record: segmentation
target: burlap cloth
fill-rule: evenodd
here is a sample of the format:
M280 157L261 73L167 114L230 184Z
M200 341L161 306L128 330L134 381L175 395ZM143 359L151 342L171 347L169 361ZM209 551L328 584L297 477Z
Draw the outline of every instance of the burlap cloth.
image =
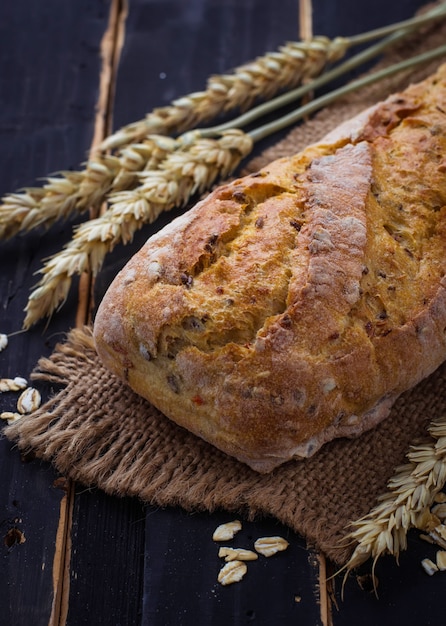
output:
M5 432L18 446L52 462L61 473L85 485L96 486L108 493L120 496L134 496L157 506L178 505L188 510L223 510L250 518L260 515L273 516L302 535L335 562L342 565L349 557L354 546L346 546L344 541L349 523L369 512L393 475L395 467L403 463L412 443L426 436L426 424L446 410L445 366L397 400L389 418L376 428L355 440L338 440L327 445L311 459L299 462L289 462L268 475L260 475L177 426L105 370L96 356L90 328L72 331L49 359L41 359L32 377L63 385L61 390L36 412L8 427ZM293 129L285 139L267 150L249 165L254 169L277 157L295 152L321 137L341 121L412 82L420 80L435 70L439 61L419 69L399 75L367 89L325 110L303 126ZM379 63L383 65L444 43L446 27L430 27Z

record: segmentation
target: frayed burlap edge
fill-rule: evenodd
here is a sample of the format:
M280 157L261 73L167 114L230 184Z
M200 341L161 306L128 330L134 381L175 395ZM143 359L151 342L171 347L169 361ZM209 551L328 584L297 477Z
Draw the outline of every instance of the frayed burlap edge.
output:
M120 496L136 496L145 502L161 506L178 505L187 510L213 511L219 509L241 514L251 519L258 515L273 516L303 536L339 565L345 564L353 547L344 545L348 523L366 514L383 491L396 466L404 462L406 452L417 438L424 437L428 423L446 408L443 368L399 399L390 417L377 428L354 440L339 440L327 445L314 458L299 462L289 462L268 475L260 475L174 424L105 369L95 353L91 328L72 330L66 342L58 345L50 358L41 359L32 379L61 384L65 387L36 412L19 420L6 429L6 435L22 449L52 463L59 472L85 485L98 487L110 494Z

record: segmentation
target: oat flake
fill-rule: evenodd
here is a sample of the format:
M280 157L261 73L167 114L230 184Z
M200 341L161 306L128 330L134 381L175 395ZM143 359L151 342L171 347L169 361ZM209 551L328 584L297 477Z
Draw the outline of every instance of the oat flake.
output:
M6 348L8 344L8 338L6 334L0 333L0 352Z

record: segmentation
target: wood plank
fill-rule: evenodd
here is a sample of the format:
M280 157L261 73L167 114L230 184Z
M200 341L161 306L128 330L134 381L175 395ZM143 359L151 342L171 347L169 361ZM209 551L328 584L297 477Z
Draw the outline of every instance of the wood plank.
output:
M351 36L414 17L417 11L427 3L422 0L407 0L389 3L384 0L377 0L373 4L373 9L365 10L363 4L355 0L312 0L313 12L313 29L314 35L322 35L332 38L339 36ZM372 60L351 71L345 76L332 82L320 91L324 92L342 85L347 80L352 80L371 68L376 61ZM363 50L366 46L360 45L353 47L345 56L345 60Z
M251 567L243 585L224 589L215 581L220 565L215 544L210 540L216 525L228 519L226 514L198 515L191 516L178 509L149 508L146 520L146 536L144 594L142 624L168 624L196 622L200 624L242 624L258 621L276 623L291 617L308 616L315 625L319 623L319 605L316 592L318 565L308 557L303 540L268 519L248 524L240 537L247 548L255 537L284 532L293 547L277 561L260 562ZM298 4L290 1L281 7L280 18L270 2L258 2L217 5L211 2L195 3L194 7L177 6L174 21L166 7L161 11L154 3L132 2L118 80L115 110L115 127L141 117L153 107L167 104L173 99L204 87L207 77L214 73L222 73L298 36ZM145 228L136 241L137 248L143 239L171 218L165 215L155 226ZM135 70L140 58L152 60L143 70L145 81L134 83L140 72ZM101 278L101 287L106 275L106 269ZM304 597L301 603L296 602L296 597ZM116 271L116 263L110 273Z
M0 5L0 90L2 101L0 116L0 194L11 192L24 185L34 185L37 178L59 169L71 169L84 159L92 134L97 93L98 61L97 51L107 15L107 1L67 0L61 12L59 3L53 0L38 5L25 0ZM4 439L0 439L0 522L2 539L0 577L3 582L0 606L1 622L7 625L48 624L53 602L53 564L60 509L65 495L56 481L57 475L49 465L28 459L24 461L16 449ZM0 290L2 301L0 332L11 333L20 329L23 319L23 310L42 258L56 251L71 236L71 226L57 224L47 235L40 232L17 238L0 245ZM54 317L49 331L41 324L27 333L11 336L8 348L0 354L0 375L12 377L16 375L28 376L40 356L49 354L64 332L73 324L77 298L75 289L62 314ZM13 409L17 394L0 394L0 410ZM15 528L23 534L25 543L13 543ZM52 391L51 387L41 387L45 398Z
M31 623L38 625L48 624L52 606L53 594L52 570L54 554L54 542L58 522L60 505L64 493L54 485L56 477L52 468L36 461L22 461L17 451L11 451L11 447L4 439L0 439L0 467L2 478L0 485L0 524L1 544L0 577L3 582L0 602L1 622L7 626L14 624L26 626Z
M111 497L96 489L88 490L78 487L76 492L72 528L72 552L70 566L69 602L67 620L68 626L77 626L81 624L115 624L136 625L140 623L143 580L145 531L145 509L136 498L117 498Z
M389 2L385 0L377 0L365 7L363 3L353 0L312 0L313 13L313 31L315 35L324 35L332 38L338 36L350 36L413 17L418 10L427 4L422 0L400 0L396 2Z
M194 9L178 3L173 21L171 8L165 9L155 3L131 2L118 77L115 110L115 128L140 118L151 108L169 103L172 99L203 87L209 74L224 71L298 36L298 15L296 2L289 3L282 14L279 28L269 28L271 20L276 22L277 16L268 3L242 3L242 16L237 25L226 32L220 24L232 23L235 18L233 5L216 7L210 2L195 3ZM147 511L143 613L141 624L174 624L178 618L185 624L198 615L202 623L238 623L253 621L258 616L277 615L277 603L269 601L266 593L258 593L276 580L274 592L279 605L284 605L282 615L305 613L312 616L312 624L319 623L319 605L317 601L317 562L309 560L303 541L287 529L283 529L293 546L289 556L284 554L266 575L262 565L249 574L250 586L230 591L219 586L215 579L220 564L215 551L215 544L209 540L215 527L223 518L223 514L191 516L178 509L161 510L149 507ZM95 298L98 302L112 278L147 236L172 219L174 211L137 235L133 245L117 250L109 256L97 281ZM261 536L278 530L277 525L270 521L251 523L251 532ZM294 574L288 577L289 585L283 585L283 578L277 575L278 567ZM301 594L306 596L302 605L294 599ZM78 583L72 579L71 588L74 596ZM258 21L257 16L266 10L265 21ZM297 563L303 574L296 580ZM206 55L198 59L201 49L206 49ZM197 549L200 554L199 564L195 562ZM222 602L228 593L234 599ZM167 548L170 540L176 548ZM286 10L289 19L282 19ZM77 569L83 568L80 558ZM233 616L237 605L237 619ZM191 566L195 575L189 575ZM77 572L77 581L83 578Z
M143 615L142 624L169 624L181 620L188 624L192 619L202 623L243 623L258 616L263 620L291 617L296 608L285 601L273 602L266 606L264 600L268 597L267 588L259 573L249 573L255 594L248 593L245 585L223 590L214 582L218 567L215 556L215 548L209 540L213 529L225 516L220 514L190 517L181 510L173 509L163 510L149 509L146 526L146 547ZM166 18L165 25L159 13L150 13L148 3L133 2L131 6L119 75L115 111L115 128L140 118L153 106L165 104L174 98L194 90L202 88L208 75L216 71L221 72L296 36L294 32L284 33L270 44L239 58L235 57L234 48L224 48L233 54L228 63L218 47L220 29L207 20L206 27L215 33L214 40L206 48L209 53L196 64L191 63L196 43L206 41L206 36L201 37L196 25L192 32L175 31L176 25ZM110 256L97 284L96 298L99 300L106 287L123 263L149 234L171 219L174 215L162 217L156 225L147 227L136 238L134 246L116 252ZM314 562L305 570L303 594L313 594L311 602L304 602L306 622L316 624L321 620L318 599L314 594L315 582L318 566ZM282 571L290 572L308 566L308 556L299 538L293 535L291 542L301 559L281 562ZM149 21L149 16L156 25L156 29L147 28L151 38L143 38L145 20ZM268 534L268 530L259 520L254 526L259 534ZM180 11L175 14L179 23L189 23ZM232 32L235 41L250 41L250 36L237 36ZM282 616L277 615L277 605L284 607ZM324 620L330 620L329 609L325 608ZM291 596L291 589L286 589L282 598ZM281 24L290 24L292 19L284 19ZM193 35L193 44L187 38L189 33ZM265 34L271 36L276 32L272 29ZM207 581L212 566L213 577ZM224 22L224 17L219 16L219 23ZM181 57L174 51L181 50ZM173 43L172 32L176 35Z
M435 561L435 556L438 546L431 545L420 539L417 531L409 532L408 551L402 553L397 564L395 557L385 556L376 565L377 593L373 588L370 562L361 567L358 571L351 574L346 582L344 594L341 593L342 575L335 583L337 608L333 613L333 626L350 626L355 623L355 617L361 613L361 626L369 626L399 624L434 624L436 620L441 622L443 613L444 577L442 573L429 577L421 566L421 560L427 557Z
M149 509L146 521L146 540L143 618L141 624L153 626L188 624L220 626L239 626L251 623L266 624L321 624L318 582L318 564L316 554L308 550L303 540L273 519L260 519L253 522L242 521L242 529L229 545L253 550L254 541L259 537L280 535L291 543L286 551L269 558L260 556L258 560L247 563L248 571L241 583L223 587L217 581L218 573L224 562L218 556L218 544L211 539L217 525L233 520L235 516L222 512L192 515L174 507L165 510Z

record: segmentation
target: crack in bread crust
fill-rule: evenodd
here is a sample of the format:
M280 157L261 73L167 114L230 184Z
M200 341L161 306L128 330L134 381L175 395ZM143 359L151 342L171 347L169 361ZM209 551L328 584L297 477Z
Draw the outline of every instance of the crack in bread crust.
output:
M181 314L175 317L174 324L167 324L160 328L156 356L174 358L178 352L188 346L195 345L200 351L211 352L229 343L250 344L269 317L281 314L286 308L286 300L291 272L289 265L289 251L296 247L298 234L296 224L300 217L300 211L291 193L278 187L271 188L274 193L252 193L252 188L246 187L243 197L236 184L230 199L235 195L242 205L237 225L223 232L210 234L204 252L200 255L198 264L184 269L183 275L188 277L183 281ZM244 317L238 313L242 310L249 311ZM277 245L280 241L280 253Z

